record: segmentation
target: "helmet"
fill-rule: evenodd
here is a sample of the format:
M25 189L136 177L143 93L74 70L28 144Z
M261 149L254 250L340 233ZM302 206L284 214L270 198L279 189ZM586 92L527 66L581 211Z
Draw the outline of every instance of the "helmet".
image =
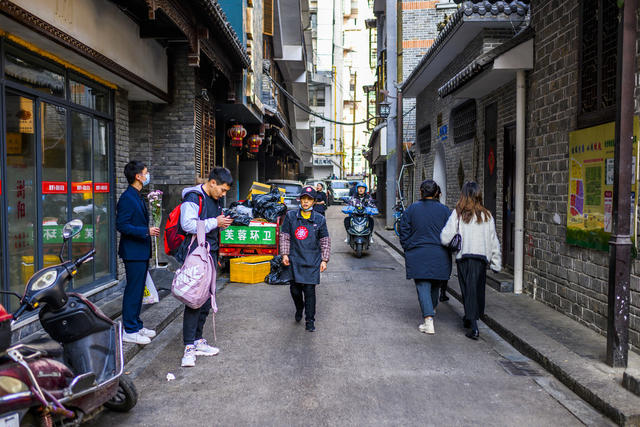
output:
M356 190L359 187L364 187L366 192L367 190L368 192L368 188L365 182L361 181L356 184Z

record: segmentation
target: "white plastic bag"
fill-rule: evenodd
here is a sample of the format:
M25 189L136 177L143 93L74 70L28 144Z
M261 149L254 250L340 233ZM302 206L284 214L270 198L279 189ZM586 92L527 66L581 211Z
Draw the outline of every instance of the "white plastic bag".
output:
M159 302L159 296L151 276L148 271L147 274L145 283L145 287L143 295L143 299L142 304L153 304Z

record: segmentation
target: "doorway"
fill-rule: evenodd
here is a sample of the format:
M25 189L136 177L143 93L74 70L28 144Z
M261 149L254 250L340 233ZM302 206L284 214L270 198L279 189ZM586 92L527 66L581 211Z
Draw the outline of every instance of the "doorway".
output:
M441 196L440 200L443 204L447 205L447 183L445 153L443 144L437 143L435 147L435 155L434 162L433 179L439 186L441 190Z
M504 176L503 183L503 242L502 248L503 264L513 269L514 261L515 206L515 193L514 188L516 156L516 129L515 125L508 125L504 131L504 161L503 172Z

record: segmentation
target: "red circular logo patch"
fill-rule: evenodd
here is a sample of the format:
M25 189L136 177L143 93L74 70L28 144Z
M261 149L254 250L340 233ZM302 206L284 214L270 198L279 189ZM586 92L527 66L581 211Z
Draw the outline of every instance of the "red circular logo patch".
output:
M308 236L309 233L307 228L303 226L301 226L297 228L295 232L295 237L299 240L305 240Z

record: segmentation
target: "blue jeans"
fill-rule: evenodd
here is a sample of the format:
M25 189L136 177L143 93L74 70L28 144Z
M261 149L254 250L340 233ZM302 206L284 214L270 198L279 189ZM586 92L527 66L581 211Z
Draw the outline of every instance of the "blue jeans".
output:
M439 288L447 281L427 279L414 279L423 316L424 317L433 317L435 314L434 309L438 304Z

